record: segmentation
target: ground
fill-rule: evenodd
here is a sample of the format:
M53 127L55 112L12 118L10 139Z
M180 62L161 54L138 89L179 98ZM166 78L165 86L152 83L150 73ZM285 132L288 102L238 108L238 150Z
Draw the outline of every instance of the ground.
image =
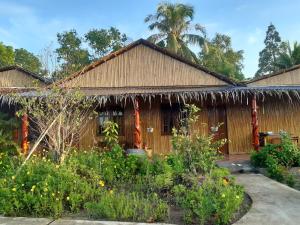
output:
M300 224L300 191L291 188L283 184L277 182L260 174L236 174L237 182L245 186L247 193L252 197L253 203L252 207L249 212L236 223L236 225L256 225L260 224L269 225L296 225Z

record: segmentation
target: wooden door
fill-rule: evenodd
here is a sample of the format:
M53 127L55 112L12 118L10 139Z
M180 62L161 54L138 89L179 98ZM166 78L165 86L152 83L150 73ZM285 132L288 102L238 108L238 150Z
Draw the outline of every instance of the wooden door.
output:
M226 107L224 106L212 106L208 108L208 125L209 133L214 135L214 139L216 140L227 139L228 141L227 127L227 120ZM228 142L219 150L223 153L221 154L229 154L228 147Z

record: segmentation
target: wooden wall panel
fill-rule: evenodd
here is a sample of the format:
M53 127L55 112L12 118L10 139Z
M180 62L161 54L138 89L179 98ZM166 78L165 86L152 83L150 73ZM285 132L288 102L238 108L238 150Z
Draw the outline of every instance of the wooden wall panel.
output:
M227 119L228 137L229 141L228 145L229 149L229 154L240 154L249 153L253 149L252 142L252 136L251 113L251 106L244 104L231 104L227 106Z
M79 76L65 83L64 86L73 87L88 87L92 88L99 87L139 87L160 86L158 87L167 86L184 86L207 85L212 86L227 85L227 83L209 74L177 60L171 57L156 51L144 45L140 45L98 66L82 75Z
M140 104L141 114L140 112L141 120L142 143L152 149L154 154L166 154L172 150L171 141L171 135L161 135L161 122L160 101L155 101L150 104L148 102ZM83 149L90 148L94 146L98 146L103 137L97 135L97 121L98 120L94 119L89 122L84 130L84 134L81 135L79 147ZM125 132L123 137L120 137L120 143L125 145L126 148L132 148L133 144L134 120L134 112L132 104L128 104L125 108L124 112L125 120ZM208 124L207 109L203 108L199 114L199 120L197 125L196 123L195 129L203 134L207 135L208 131L207 122ZM154 128L152 133L147 132L147 128Z

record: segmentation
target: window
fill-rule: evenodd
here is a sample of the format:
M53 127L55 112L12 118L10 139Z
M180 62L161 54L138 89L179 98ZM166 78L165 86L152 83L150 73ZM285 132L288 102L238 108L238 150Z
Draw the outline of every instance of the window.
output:
M103 135L105 121L112 121L118 124L119 131L118 129L119 136L123 136L124 134L124 110L120 108L113 108L115 109L110 109L102 111L99 112L98 120L99 128L98 126L98 131L99 135Z
M174 128L179 129L180 125L183 126L187 126L187 121L186 119L188 114L187 112L181 105L177 104L173 104L171 105L167 104L163 104L162 106L161 104L161 134L164 135L171 135L172 133L172 129Z

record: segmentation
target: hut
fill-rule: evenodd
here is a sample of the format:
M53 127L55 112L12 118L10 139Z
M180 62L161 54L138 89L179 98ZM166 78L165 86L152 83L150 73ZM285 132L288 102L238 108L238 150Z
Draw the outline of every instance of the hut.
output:
M297 113L299 108L300 76L300 67L252 80L244 84L237 83L220 74L215 73L182 58L145 40L141 39L95 62L76 73L55 84L65 88L79 88L86 95L97 99L100 105L97 118L90 121L86 128L86 132L80 136L79 148L87 148L101 145L103 138L102 132L104 120L112 120L119 124L119 134L121 142L126 148L139 147L152 149L155 154L168 153L172 148L170 141L172 127L177 126L180 118L184 117L183 104L192 102L201 108L197 129L205 134L213 133L216 139L226 138L229 142L221 149L225 155L247 154L262 145L258 138L277 133L281 130L291 133L296 138L300 135L299 120ZM136 115L140 116L140 124L137 124ZM136 143L136 134L140 135L140 140Z
M7 94L23 92L35 90L38 87L46 87L50 82L46 79L42 78L42 77L19 66L13 65L9 66L0 68L0 98L2 99L7 98ZM14 140L22 145L23 148L26 148L28 140L28 121L25 115L21 120L21 126L16 130L13 133ZM8 114L14 117L16 110L16 105L12 104L9 104L8 99L5 99L8 101L1 101L0 108L0 112Z

